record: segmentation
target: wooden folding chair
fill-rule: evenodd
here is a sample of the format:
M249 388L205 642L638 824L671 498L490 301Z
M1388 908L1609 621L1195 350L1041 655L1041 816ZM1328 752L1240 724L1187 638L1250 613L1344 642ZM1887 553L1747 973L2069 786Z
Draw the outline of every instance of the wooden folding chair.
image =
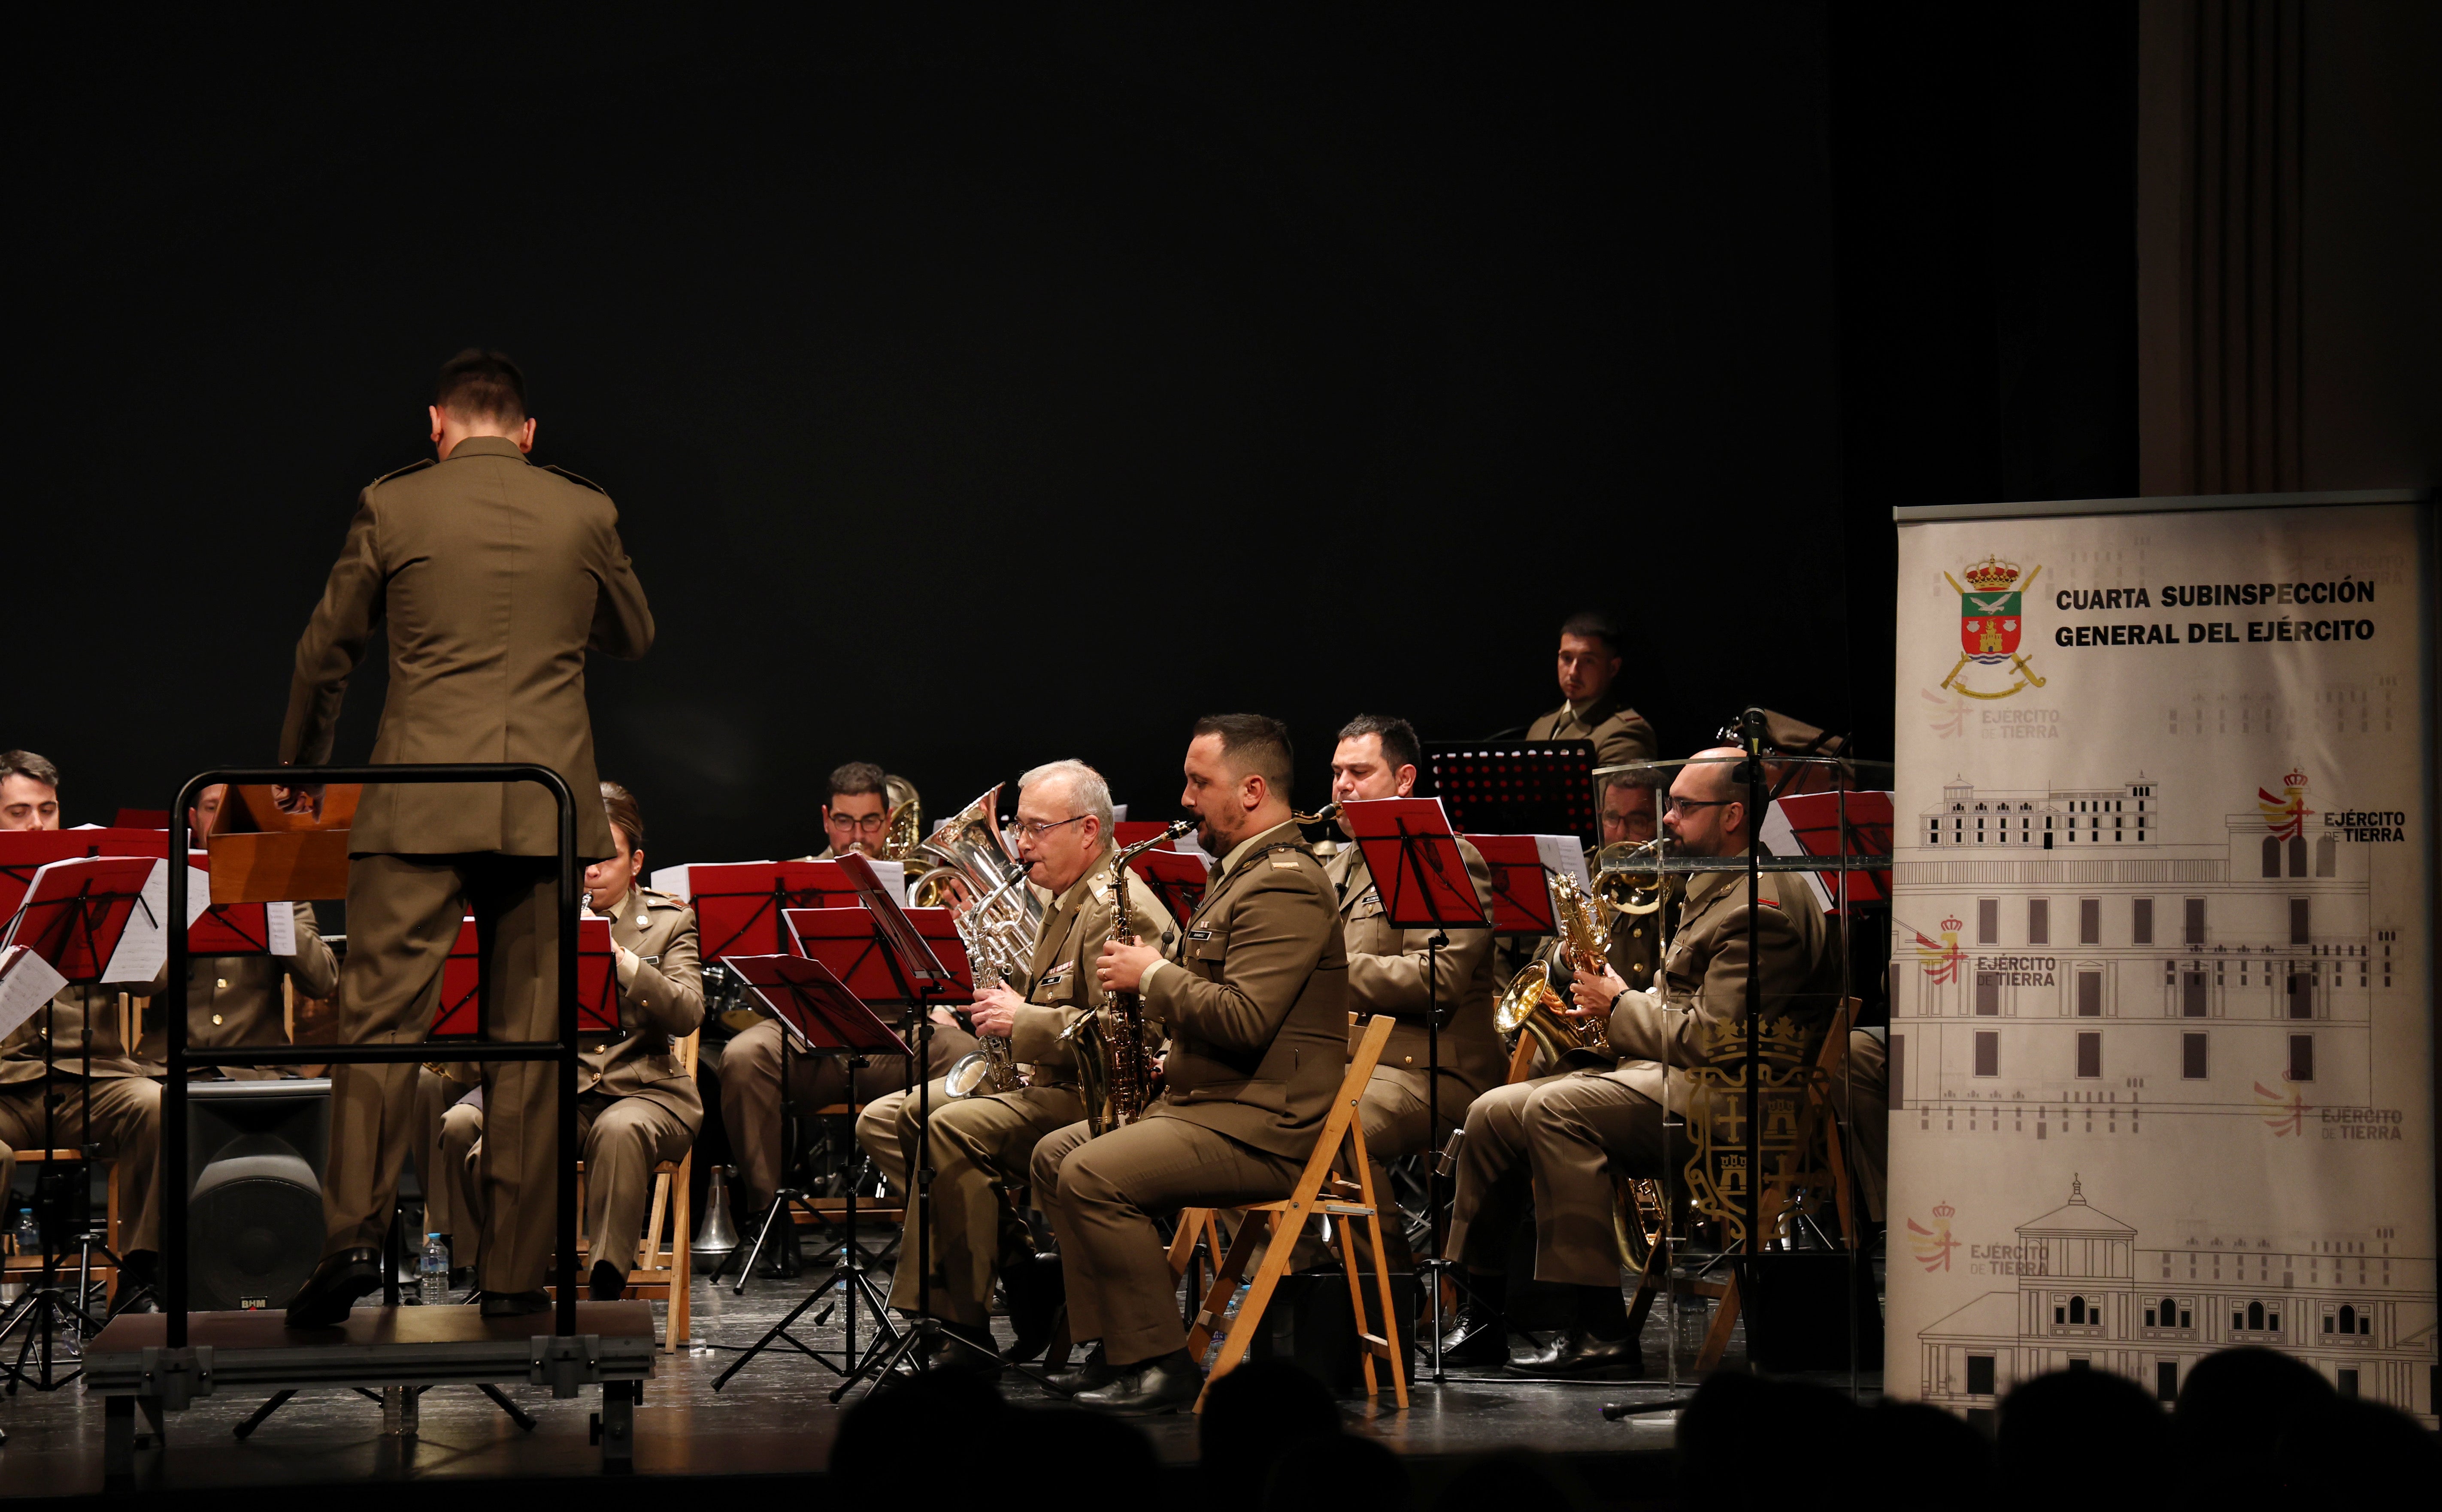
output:
M1318 1218L1339 1218L1331 1234L1347 1280L1367 1396L1379 1393L1376 1361L1386 1361L1398 1408L1410 1404L1402 1355L1395 1341L1396 1319L1381 1224L1358 1107L1394 1022L1388 1014L1369 1020L1303 1173L1287 1198L1239 1208L1235 1233L1189 1331L1188 1352L1200 1359L1216 1338L1219 1347L1205 1390L1243 1363L1308 1221ZM1198 1236L1217 1238L1214 1209L1184 1209L1170 1252L1175 1271L1185 1270ZM1379 1308L1378 1333L1368 1316L1358 1255L1350 1242L1350 1220L1365 1222ZM1234 1319L1223 1328L1225 1310L1257 1245L1265 1253ZM1335 1170L1344 1149L1354 1180Z
M625 1297L666 1301L667 1315L663 1349L674 1353L691 1334L691 1179L693 1146L678 1160L658 1163L647 1219L629 1273ZM679 1041L678 1055L688 1078L694 1077L701 1030ZM592 1262L589 1238L579 1234L579 1275L588 1273ZM578 1211L586 1211L585 1162L578 1161Z

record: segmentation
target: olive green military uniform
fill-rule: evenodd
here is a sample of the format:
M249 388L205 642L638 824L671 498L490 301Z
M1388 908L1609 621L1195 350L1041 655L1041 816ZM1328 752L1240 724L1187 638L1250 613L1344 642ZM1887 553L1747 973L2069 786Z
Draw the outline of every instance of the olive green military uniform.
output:
M555 769L574 793L578 863L609 857L613 846L600 803L584 684L588 651L640 657L653 641L652 617L621 543L612 503L596 489L528 463L510 440L476 436L460 442L446 461L385 478L365 489L324 594L300 642L280 758L306 765L328 760L345 686L377 625L387 622L390 685L372 760L377 763L527 761ZM368 785L354 820L340 1043L419 1043L430 1028L443 968L465 913L477 918L490 1035L512 1041L549 1040L556 1023L556 805L535 783ZM532 1061L489 1069L482 1197L493 1225L483 1245L484 1290L520 1293L544 1285L555 1240L555 1067ZM325 1180L326 1253L379 1245L391 1220L397 1172L417 1139L415 1066L339 1064L335 1069L329 1171Z
M320 999L331 998L338 980L338 963L320 935L311 903L296 902L282 905L292 910L296 952L288 956L262 955L194 958L189 960L187 1047L190 1054L290 1043L282 983L293 977L299 996ZM166 1029L155 1016L148 1025L138 1051L139 1058L155 1066L167 1064ZM265 1068L226 1066L216 1072L233 1080L264 1080L290 1074ZM208 1068L196 1068L199 1075L216 1074Z
M52 1148L70 1149L87 1141L88 1113L91 1140L119 1167L122 1253L157 1251L159 1212L158 1149L161 1122L161 1066L139 1062L125 1049L119 1003L122 986L79 986L62 988L46 1010L37 1011L0 1043L0 1190L6 1190L19 1149L41 1149L47 1133ZM44 1062L46 1040L51 1047L52 1069L46 1081ZM157 993L159 981L138 993Z
M929 1297L931 1314L957 1323L981 1328L1001 1255L1004 1214L1014 1215L998 1198L999 1185L1025 1182L1033 1148L1045 1135L1084 1119L1073 1053L1061 1037L1073 1022L1105 1003L1094 967L1111 932L1110 867L1117 851L1107 847L1087 873L1050 902L1023 981L1010 984L1028 999L1011 1025L1011 1055L1027 1074L1027 1085L1009 1092L949 1100L938 1081L930 1089L934 1282ZM918 1151L919 1101L902 1089L869 1104L858 1122L858 1138L898 1190L909 1190L908 1169ZM1131 870L1126 880L1130 928L1144 943L1166 946L1179 926L1149 886ZM890 1303L911 1312L920 1305L915 1205L909 1203Z
M1186 1338L1154 1215L1191 1206L1237 1206L1285 1197L1296 1183L1345 1070L1349 973L1333 884L1289 823L1244 840L1225 857L1195 915L1140 985L1148 1012L1170 1030L1164 1089L1138 1121L1092 1139L1082 1122L1046 1136L1031 1157L1033 1193L1060 1241L1072 1336L1102 1339L1108 1361L1122 1368L1181 1349Z
M1395 1024L1359 1108L1378 1196L1388 1193L1382 1164L1437 1145L1475 1098L1503 1080L1507 1059L1491 1013L1499 986L1489 928L1449 929L1449 943L1436 953L1428 949L1434 930L1393 928L1360 847L1350 841L1323 864L1336 891L1348 961L1348 1007L1360 1017L1390 1013ZM1438 1037L1440 1128L1429 1126L1427 1013L1437 1000L1446 1023ZM1490 868L1471 844L1457 842L1480 904L1490 908ZM1438 968L1430 990L1426 976L1429 960Z
M619 1038L599 1032L585 1034L579 1075L578 1135L586 1168L585 1229L593 1264L607 1260L624 1269L635 1265L656 1165L683 1157L702 1125L703 1108L694 1081L682 1063L678 1043L700 1027L703 1014L696 916L685 901L669 894L633 887L608 910L614 942L637 958L632 974L623 968L618 992ZM472 1183L483 1141L484 1109L470 1099L448 1108L443 1119L441 1168L456 1186L452 1200L481 1225L484 1216L483 1191Z
M1446 1253L1479 1272L1499 1272L1521 1201L1531 1189L1536 1213L1538 1280L1564 1284L1613 1285L1618 1277L1612 1176L1656 1177L1664 1174L1663 1106L1686 1110L1694 1085L1686 1068L1704 1062L1708 1029L1743 1022L1750 968L1745 877L1707 871L1692 878L1665 970L1665 999L1636 989L1621 993L1607 1026L1610 1048L1622 1059L1616 1069L1568 1072L1498 1087L1478 1100L1467 1117ZM1838 964L1824 916L1797 873L1766 871L1755 922L1755 958L1764 1014L1819 1026L1836 1006Z
M1653 758L1657 749L1656 736L1648 720L1609 692L1581 705L1564 702L1559 708L1540 716L1529 724L1526 738L1532 741L1587 739L1595 743L1596 767Z

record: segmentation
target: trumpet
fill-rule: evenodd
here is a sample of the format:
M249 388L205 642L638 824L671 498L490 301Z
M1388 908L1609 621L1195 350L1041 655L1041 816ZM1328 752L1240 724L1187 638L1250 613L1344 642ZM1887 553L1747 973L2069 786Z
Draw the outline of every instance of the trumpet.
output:
M1608 930L1595 917L1595 902L1567 874L1555 874L1550 888L1561 935L1537 951L1535 957L1507 983L1495 1004L1495 1024L1503 1033L1531 1033L1555 1064L1574 1055L1608 1055L1607 1027L1595 1018L1574 1016L1551 981L1555 966L1563 960L1577 971L1602 971L1609 945Z

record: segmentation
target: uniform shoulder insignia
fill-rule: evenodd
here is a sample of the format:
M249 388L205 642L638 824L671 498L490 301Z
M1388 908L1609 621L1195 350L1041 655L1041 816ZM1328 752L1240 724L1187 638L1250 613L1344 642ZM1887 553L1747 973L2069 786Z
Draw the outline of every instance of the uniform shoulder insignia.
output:
M650 903L669 908L682 909L691 906L685 899L674 894L647 887L640 887L639 890Z
M541 464L542 468L571 482L608 497L608 490L590 480L568 469L553 464Z
M1295 871L1302 869L1294 859L1275 858L1269 864L1275 869L1285 869Z
M381 476L366 485L369 490L394 479L435 465L435 459L425 458Z

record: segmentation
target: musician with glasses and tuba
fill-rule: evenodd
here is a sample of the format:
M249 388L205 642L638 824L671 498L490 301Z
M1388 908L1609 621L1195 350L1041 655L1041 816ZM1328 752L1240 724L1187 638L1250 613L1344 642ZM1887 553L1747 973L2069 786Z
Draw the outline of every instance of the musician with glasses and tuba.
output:
M1362 850L1352 840L1323 863L1336 891L1348 961L1348 1004L1360 1016L1388 1012L1396 1022L1359 1107L1377 1193L1390 1192L1382 1165L1438 1144L1476 1097L1502 1081L1506 1057L1491 1013L1499 982L1489 929L1451 929L1438 952L1429 948L1434 930L1393 928ZM1422 748L1406 720L1361 714L1340 729L1331 764L1334 803L1409 796L1412 792ZM1443 1019L1438 1042L1440 1128L1429 1127L1427 1013L1436 1004ZM1479 902L1490 907L1490 869L1471 844L1458 842ZM1408 1270L1398 1224L1385 1224L1386 1241L1397 1269ZM1429 963L1438 968L1431 983L1427 982Z
M1763 1012L1805 1023L1828 1018L1836 1005L1840 967L1825 919L1801 874L1765 871L1751 961L1745 876L1724 871L1700 873L1689 882L1664 971L1662 994L1633 989L1605 967L1580 959L1567 999L1549 994L1532 1006L1539 1032L1610 1060L1610 1068L1570 1070L1500 1087L1479 1099L1467 1113L1446 1255L1465 1265L1469 1296L1442 1343L1444 1359L1464 1365L1506 1364L1514 1373L1539 1376L1629 1379L1643 1371L1622 1296L1613 1175L1646 1180L1664 1175L1663 1104L1685 1111L1694 1085L1687 1069L1704 1062L1712 1033L1744 1022L1750 971L1759 972ZM1664 822L1672 853L1703 857L1743 856L1753 842L1739 750L1719 747L1700 753L1674 778ZM1575 1292L1576 1323L1550 1345L1525 1357L1508 1357L1504 1315L1506 1243L1530 1190L1535 1207L1537 1279Z
M918 1209L909 1203L890 1303L910 1315L925 1304L946 1332L976 1347L945 1346L933 1361L935 1368L987 1370L998 1351L989 1328L989 1300L995 1274L1003 1277L1019 1339L1009 1358L1029 1359L1048 1342L1057 1300L1049 1281L1031 1266L1032 1239L1002 1189L1025 1182L1029 1158L1042 1136L1087 1117L1068 1030L1106 1000L1091 968L1112 932L1113 812L1106 780L1084 761L1067 759L1039 766L1022 775L1013 830L1018 891L1030 884L1049 895L1016 952L1007 932L987 933L961 917L976 978L977 996L966 1012L982 1047L930 1087L931 1286L920 1288ZM859 1141L902 1187L918 1150L919 1099L902 1091L870 1103L857 1124ZM1177 925L1153 890L1139 877L1121 867L1130 932L1167 944ZM965 878L968 894L985 906L1011 878Z
M1198 720L1184 760L1182 806L1195 819L1200 846L1220 860L1196 912L1165 950L1153 941L1107 941L1094 969L1113 1005L1090 1025L1108 1025L1103 1118L1047 1135L1031 1157L1032 1191L1060 1242L1072 1336L1101 1341L1083 1369L1051 1378L1053 1389L1090 1408L1130 1414L1170 1412L1194 1404L1203 1387L1200 1363L1189 1356L1175 1284L1154 1217L1190 1206L1233 1207L1285 1197L1306 1163L1346 1066L1347 964L1333 885L1299 832L1289 803L1292 754L1285 724L1264 716L1211 715ZM1158 1020L1170 1034L1158 1096L1133 1026Z

